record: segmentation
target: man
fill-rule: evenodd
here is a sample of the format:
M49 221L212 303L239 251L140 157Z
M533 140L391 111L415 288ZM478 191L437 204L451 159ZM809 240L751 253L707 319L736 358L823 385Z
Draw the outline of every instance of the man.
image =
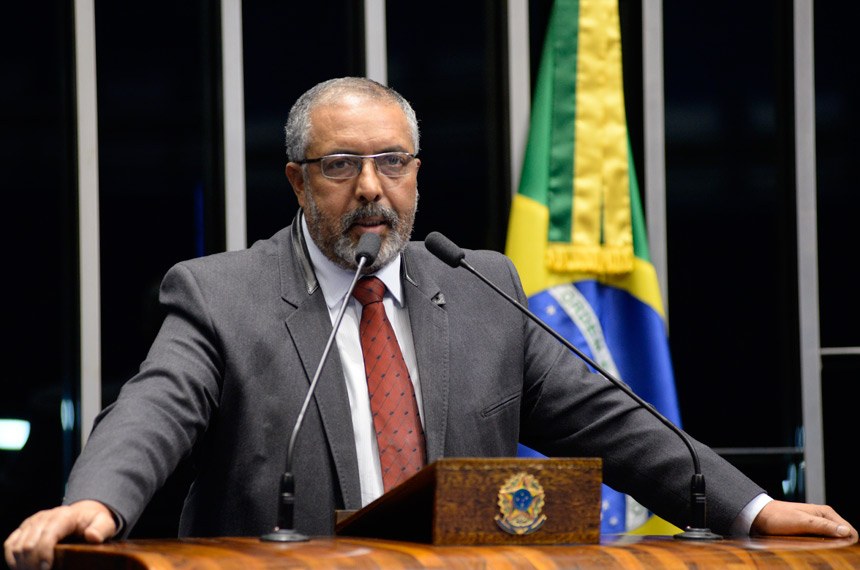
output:
M688 521L690 454L679 438L601 377L591 375L576 357L471 276L446 266L409 239L417 206L418 128L412 108L398 93L364 78L342 78L319 84L296 101L287 123L287 175L302 209L291 225L249 249L179 263L166 274L160 294L168 315L139 373L126 384L117 402L103 412L71 475L63 507L36 513L5 541L6 560L14 569L50 565L56 541L75 534L95 543L129 532L149 499L184 456L193 455L197 472L179 522L181 535L257 535L270 531L277 518L276 496L288 439L356 266L355 248L362 233L377 232L383 245L375 262L366 270L386 285L382 303L397 340L397 362L406 381L402 401L421 423L411 430L418 464L402 465L407 474L443 456L514 456L518 440L548 455L603 457L604 481L680 526ZM385 459L389 444L382 439L370 364L365 365L364 301L352 300L297 439L292 468L296 482L296 528L308 534L331 534L333 510L360 508L391 486L389 465L408 455L402 450ZM857 538L857 531L829 507L769 500L756 485L706 447L696 443L708 484L709 525L720 533L799 534ZM468 261L516 298L526 300L509 260L495 252L468 252Z

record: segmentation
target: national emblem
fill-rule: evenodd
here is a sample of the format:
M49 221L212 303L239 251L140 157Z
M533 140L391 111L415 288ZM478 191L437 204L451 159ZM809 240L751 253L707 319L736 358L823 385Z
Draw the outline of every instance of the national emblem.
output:
M521 471L507 480L499 489L498 502L501 514L494 518L501 529L511 534L522 535L531 533L539 529L546 520L546 516L541 514L545 501L543 488L534 476Z

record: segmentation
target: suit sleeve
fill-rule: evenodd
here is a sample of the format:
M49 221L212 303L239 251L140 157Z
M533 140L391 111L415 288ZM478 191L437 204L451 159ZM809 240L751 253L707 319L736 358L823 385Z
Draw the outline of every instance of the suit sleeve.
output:
M104 409L96 419L93 431L72 471L68 483L65 504L84 499L98 500L113 510L124 522L123 536L132 528L150 499L184 457L188 455L206 427L219 399L222 364L218 336L210 318L204 293L187 265L179 264L169 271L162 282L160 298L167 311L162 327L138 373L124 385L116 402Z
M619 491L630 495L650 510L681 528L690 525L690 483L694 472L691 454L682 440L649 412L608 380L594 373L575 355L532 321L523 319L524 352L524 378L520 442L549 456L564 457L602 457L604 482ZM706 446L690 438L698 454L707 484L709 526L717 532L728 533L731 524L747 503L763 492L761 488ZM507 260L507 269L512 295L524 304L528 303L513 265Z

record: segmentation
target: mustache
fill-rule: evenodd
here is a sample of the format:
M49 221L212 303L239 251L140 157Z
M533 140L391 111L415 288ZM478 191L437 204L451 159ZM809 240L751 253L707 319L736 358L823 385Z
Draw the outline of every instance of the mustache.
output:
M360 207L344 215L341 219L341 231L345 233L355 224L360 220L365 218L376 217L382 218L391 228L396 230L400 223L397 213L393 209L377 204L370 203Z

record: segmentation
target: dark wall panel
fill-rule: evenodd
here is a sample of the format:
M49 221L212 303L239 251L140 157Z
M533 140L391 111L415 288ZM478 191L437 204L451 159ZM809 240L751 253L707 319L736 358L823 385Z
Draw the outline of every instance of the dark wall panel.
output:
M4 247L2 290L4 338L0 352L4 366L0 404L0 420L20 420L30 423L29 437L22 449L0 449L0 537L4 538L27 516L35 510L55 506L63 496L65 478L77 448L78 433L75 423L79 364L77 258L77 228L74 105L71 65L72 44L72 21L69 3L60 1L5 5L0 27L0 162L3 178L4 219L0 227L0 240ZM62 401L66 401L65 414L61 417Z
M670 336L684 427L704 442L717 447L763 446L790 447L797 443L800 416L794 208L791 14L785 2L750 3L739 0L717 3L693 3L668 0L664 3L667 207L669 274L668 284ZM782 476L788 478L793 462L780 455L757 458L757 467L745 460L745 470L764 486L779 490Z

